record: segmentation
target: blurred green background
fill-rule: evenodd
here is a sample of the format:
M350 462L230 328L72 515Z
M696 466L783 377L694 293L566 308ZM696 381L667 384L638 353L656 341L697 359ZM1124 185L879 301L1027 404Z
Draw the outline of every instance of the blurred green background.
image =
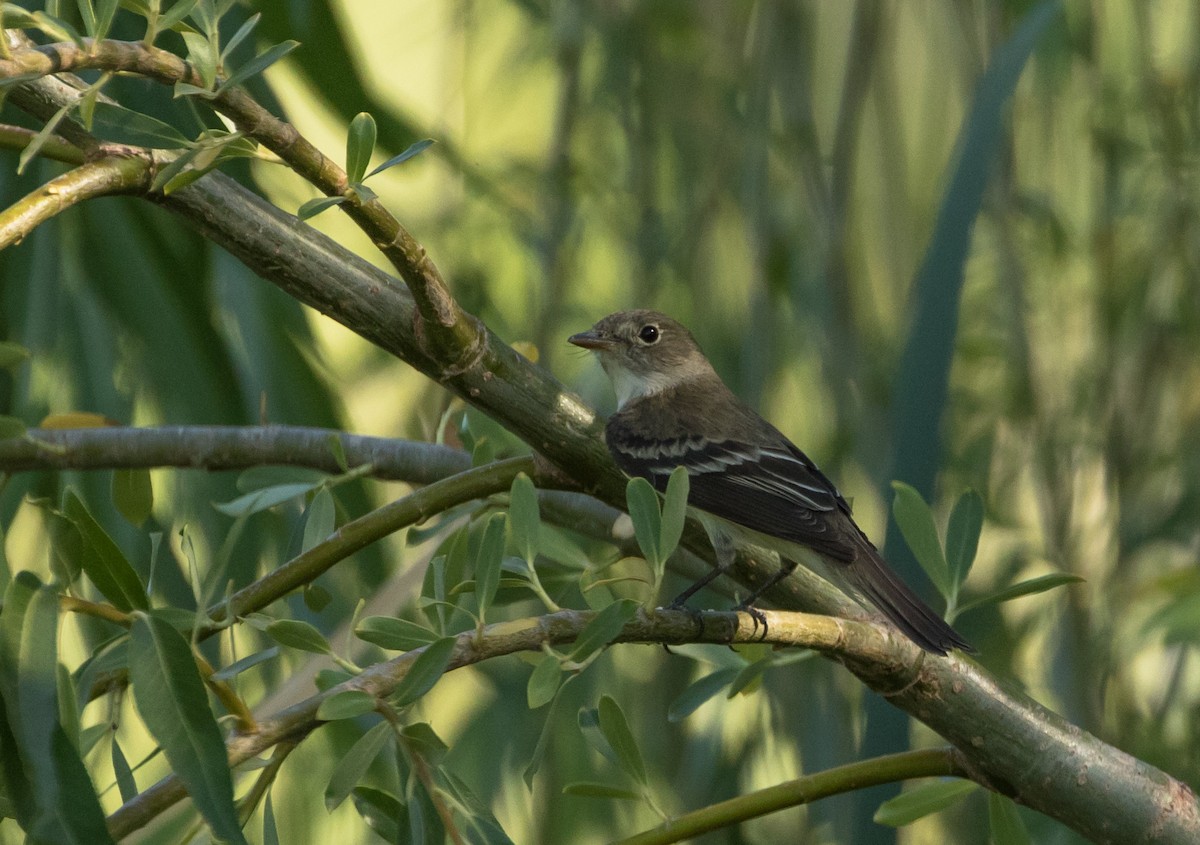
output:
M235 6L228 27L261 10L260 44L296 37L303 45L252 87L336 160L353 114L369 110L380 124L380 160L427 136L438 145L371 182L385 203L425 246L462 302L507 340L535 343L541 363L604 410L613 400L598 368L563 340L614 309L657 306L689 325L728 382L819 462L853 501L861 525L882 542L896 467L931 461L937 477L923 487L942 516L966 486L983 493L989 516L966 597L1051 571L1079 573L1086 583L959 618L985 664L1096 735L1192 784L1200 783L1200 572L1196 565L1200 518L1200 5L1191 0L1067 2L1046 27L1006 109L995 159L964 162L989 177L970 243L957 318L912 335L915 284L955 167L977 80L1034 4L1023 2L640 2L275 0ZM332 322L305 310L158 210L133 200L105 199L68 212L0 256L0 336L30 348L32 364L0 379L0 411L34 424L50 411L91 410L134 424L257 423L263 394L269 420L431 440L449 400L442 390ZM563 782L603 779L609 768L579 740L574 713L607 690L632 718L666 809L675 813L907 742L867 732L863 715L884 710L845 671L816 660L773 671L754 694L710 702L683 723L667 724L667 708L689 682L723 660L719 650L612 649L561 704L551 750L531 794L520 780L545 714L525 708L526 665L515 658L445 677L423 709L452 750L448 765L485 800L516 842L598 842L656 823L645 807L560 795ZM320 794L332 763L354 737L326 728L286 763L274 799L285 842L375 841L349 805L327 815ZM0 493L9 569L47 572L47 540L37 511L23 500L74 485L139 561L146 537L122 528L107 501L107 474L18 475ZM870 823L879 795L775 814L703 842L885 842L893 834ZM156 522L180 558L176 531L186 523L204 559L220 546L230 525L209 503L236 496L232 477L156 471ZM400 538L326 577L336 602L319 615L292 610L332 632L357 596L381 590L396 613L413 599ZM903 368L912 348L952 341L953 359L939 437L897 428L910 387L939 374ZM903 843L987 842L983 795L899 833ZM297 513L262 514L234 569L241 578L277 564L293 539ZM286 168L261 161L233 173L291 212L315 194ZM195 130L171 92L133 79L112 88L122 103ZM15 152L0 153L0 195L9 203L62 169L42 161L17 178ZM295 657L262 673L262 691L276 693L288 677L303 692L316 664ZM312 223L381 265L369 242L335 211ZM400 494L402 486L368 483L341 497L352 514ZM73 619L64 628L64 657L87 655L98 633ZM1076 842L1057 824L1023 813L1036 843ZM158 583L168 600L186 602L190 593L177 564ZM119 14L115 37L139 38L135 18ZM92 769L101 788L111 776L102 759ZM918 724L912 743L937 741ZM166 828L142 841L176 841ZM20 841L9 821L0 841ZM109 718L98 702L86 717Z

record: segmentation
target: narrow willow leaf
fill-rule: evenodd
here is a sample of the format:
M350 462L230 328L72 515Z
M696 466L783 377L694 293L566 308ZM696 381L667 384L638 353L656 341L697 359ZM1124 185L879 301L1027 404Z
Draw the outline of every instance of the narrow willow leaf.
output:
M644 787L648 782L645 765L636 740L620 707L612 697L603 694L600 699L598 708L599 728L613 750L622 769Z
M892 485L896 495L893 502L893 513L907 544L922 567L944 597L949 597L951 593L946 559L937 532L931 510L918 491L904 482L893 481Z
M255 13L246 20L233 36L228 39L221 53L220 59L222 64L226 63L233 52L243 40L249 36L261 19L261 13Z
M1031 845L1032 841L1018 811L1017 805L1010 799L993 792L988 792L989 825L991 836L991 845Z
M264 71L273 64L299 46L299 42L294 40L288 40L270 47L263 51L254 59L239 68L232 74L218 87L216 94L219 95L225 91Z
M514 480L510 490L510 500L509 515L514 544L518 553L531 568L539 550L541 529L539 504L535 487L527 475L520 473Z
M668 711L668 722L680 722L692 714L701 706L728 686L739 673L739 669L731 667L717 670L694 681L678 696L670 703Z
M319 543L329 538L335 529L336 505L332 494L328 487L322 486L315 494L305 513L305 521L302 544L302 551L308 551Z
M11 369L16 367L26 361L30 356L29 351L24 347L18 344L7 341L0 341L0 369Z
M135 777L131 768L114 732L111 744L111 761L122 802L126 803L133 799L138 793Z
M478 604L480 619L484 619L494 600L498 590L507 532L507 516L501 512L490 515L484 528L475 563L476 596Z
M375 147L377 135L377 127L374 119L368 112L360 112L352 119L347 136L346 161L346 172L349 183L357 183L362 181Z
M179 32L187 49L186 58L201 79L202 86L198 87L185 83L177 83L175 87L175 96L181 96L181 91L206 98L214 97L212 89L215 84L218 59L218 52L214 38L206 34L188 29L184 29Z
M456 643L455 637L447 637L430 644L416 659L408 672L395 688L393 700L397 706L404 706L420 698L432 688L448 668Z
M585 659L606 646L621 632L625 625L637 612L638 604L632 600L622 599L613 602L602 610L584 627L576 641L571 652L571 659L578 662Z
M946 555L949 572L950 582L956 591L966 580L975 558L984 518L984 505L982 497L972 489L968 489L960 496L951 513L946 534Z
M322 701L318 707L317 718L326 721L334 721L355 718L375 710L377 705L376 698L368 692L361 690L345 690L335 693Z
M439 635L430 628L408 620L383 616L371 616L360 621L355 629L355 634L361 639L389 650L407 651L427 645L439 639Z
M408 807L393 795L384 791L370 787L355 787L351 794L354 807L370 828L387 843L404 843L414 841L410 836Z
M136 572L114 541L87 510L75 492L68 490L65 496L64 514L77 528L83 540L82 567L90 579L107 599L121 610L145 609L149 607L144 585Z
M43 146L49 141L58 125L75 105L74 100L57 110L22 151L18 160L17 175L23 174L30 161L38 154Z
M153 492L149 469L119 469L114 471L112 482L112 498L117 509L128 522L135 526L141 526L151 514L153 506Z
M662 508L660 544L660 551L664 563L674 552L680 540L684 526L690 484L687 469L681 465L673 471L669 479Z
M529 709L538 709L551 701L558 690L562 674L562 667L558 658L553 655L545 655L534 667L527 684L527 701Z
M281 653L278 646L271 647L247 656L212 674L212 681L228 681L253 667L276 657Z
M56 664L56 695L59 709L58 720L71 744L78 752L80 736L80 721L78 703L70 672L61 661Z
M628 482L626 490L627 509L633 523L637 542L647 560L656 571L663 562L661 548L662 526L658 495L648 481L643 478L635 477Z
M532 790L534 778L541 767L549 747L551 737L555 730L557 724L556 715L556 709L566 687L576 678L581 677L577 673L567 676L559 686L557 691L551 701L543 722L535 748L524 770L522 776L527 788Z
M317 198L304 202L296 212L296 216L301 220L306 220L316 216L329 208L344 203L347 197L339 196Z
M305 486L309 491L329 482L330 477L327 473L305 467L283 466L260 466L250 468L240 473L236 481L236 488L243 493L253 492L261 489L287 485Z
M400 732L411 749L416 751L431 765L438 765L450 749L428 722L417 722L405 726Z
M335 765L324 792L324 800L326 811L331 812L343 803L363 778L372 763L386 744L394 738L391 726L385 721L381 721L366 732L357 740Z
M93 132L106 140L156 149L185 149L193 143L173 126L150 116L113 103L98 101L95 105L93 117Z
M1005 602L1025 596L1044 592L1064 585L1086 581L1081 576L1064 573L1054 573L1021 582L963 604L957 612L960 616L970 610L978 609L983 606Z
M423 139L412 144L402 152L384 162L369 173L363 178L370 178L386 170L402 163L415 156L436 142L432 139Z
M118 7L118 0L97 0L95 23L94 38L100 40L106 38L110 30L114 16Z
M273 622L267 626L266 633L282 645L308 652L323 654L331 654L332 650L327 640L314 626L301 620L281 619Z
M263 845L279 845L279 839L273 806L271 790L269 788L265 797L262 822L262 839Z
M245 845L233 798L233 787L224 743L213 714L189 644L174 628L151 614L137 613L132 626L129 653L130 678L136 704L143 721L165 753L173 772L186 787L196 806L217 837L238 845Z
M284 484L253 491L228 502L222 503L214 503L214 508L225 515L236 518L257 513L304 495L319 485L312 483L296 483L294 484Z
M640 793L605 783L580 781L569 783L563 787L563 794L587 797L627 800L641 800L642 797Z
M192 10L200 0L176 0L167 11L163 13L158 22L160 30L166 30L176 28L179 23L192 12Z
M900 795L881 804L872 818L876 823L892 827L901 827L926 816L939 812L960 802L969 794L979 788L977 783L967 780L940 780L935 782L925 783L906 791Z

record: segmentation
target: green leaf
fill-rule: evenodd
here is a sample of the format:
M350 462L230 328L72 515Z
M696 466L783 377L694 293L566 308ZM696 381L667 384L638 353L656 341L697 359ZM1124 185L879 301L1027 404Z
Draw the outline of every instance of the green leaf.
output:
M456 637L446 637L431 644L416 658L408 672L397 685L392 698L398 708L404 706L420 698L432 688L448 668L456 643Z
M1010 799L993 792L988 792L988 811L991 836L991 845L1030 845L1032 840L1019 814L1016 804Z
M366 774L371 764L387 742L394 737L391 726L385 721L381 721L363 734L337 763L332 772L324 792L325 809L330 813L343 803Z
M314 217L329 208L346 202L347 197L339 196L317 198L304 202L296 212L296 216L301 220L306 220Z
M618 703L611 696L603 695L600 699L598 708L599 726L601 732L615 753L621 768L643 786L647 785L648 779L644 763L635 738Z
M132 627L129 654L129 671L135 702L143 721L163 750L174 774L183 782L194 803L217 837L238 845L246 845L233 801L233 788L224 742L214 717L189 644L174 628L151 614L136 613Z
M135 777L122 750L118 740L114 732L111 743L110 755L115 777L123 804L135 798L138 793Z
M12 369L20 365L30 357L29 351L24 347L16 343L5 341L0 341L0 369Z
M394 796L381 790L369 787L355 787L352 792L352 801L356 810L372 830L388 843L406 843L411 841L408 808Z
M193 143L173 126L150 116L113 103L98 101L94 108L92 130L95 134L107 140L120 143L157 149L185 149Z
M117 509L127 521L136 527L141 525L151 514L153 506L153 493L149 469L140 468L138 469L119 469L114 471L112 482L112 498Z
M279 845L279 839L273 806L271 790L269 788L265 796L262 821L262 839L263 845Z
M90 579L107 599L120 610L147 609L149 605L144 586L139 576L116 544L86 509L81 501L73 491L68 490L65 495L64 515L74 523L82 538L84 546L81 561L82 567Z
M238 69L232 74L218 87L216 94L219 95L225 91L264 71L270 66L299 46L299 42L294 40L288 40L264 50L255 58Z
M377 127L373 118L368 112L360 112L352 120L348 131L346 155L346 172L349 183L357 183L362 181L375 147L377 135Z
M417 722L405 726L401 731L402 736L408 744L410 749L416 751L431 765L438 765L450 749L427 722Z
M661 548L662 526L658 495L648 481L640 477L634 477L628 482L626 490L627 509L633 523L636 538L645 558L655 570L659 569L664 561Z
M423 139L412 144L402 152L390 158L366 175L365 179L370 178L415 156L436 142L432 139Z
M531 568L540 547L541 524L539 504L535 487L527 475L520 473L514 480L510 490L510 500L509 515L514 544L519 554Z
M538 709L551 701L558 690L562 674L562 667L558 658L553 655L544 655L534 668L527 683L527 701L529 709Z
M507 516L501 512L490 515L484 529L475 562L476 595L481 622L486 616L487 610L491 607L498 589L506 539Z
M596 615L583 629L574 644L570 657L575 661L581 661L608 645L623 629L625 625L636 613L639 605L632 600L622 599L613 602L600 611Z
M106 38L110 30L112 22L118 7L118 0L98 0L96 10L94 37L98 40Z
M302 596L306 607L315 614L322 612L332 601L332 596L329 591L317 584L306 584L303 589Z
M375 710L377 705L376 697L362 690L344 690L335 693L322 701L318 707L317 718L326 721L332 721L355 718Z
M249 468L239 474L236 483L237 489L244 494L262 489L288 485L304 486L307 490L314 490L330 481L330 476L325 472L305 467L291 466L259 466Z
M975 558L984 518L984 505L982 497L972 489L968 489L960 496L951 513L946 534L946 557L949 570L949 577L955 591L965 582Z
M642 796L637 792L603 783L578 781L569 783L563 787L563 794L587 797L628 800L641 800Z
M661 522L660 551L664 562L673 554L681 538L685 521L690 483L686 467L679 466L670 475L662 508Z
M241 26L234 35L228 39L221 53L220 60L222 64L226 63L229 57L245 38L249 36L261 19L261 13L255 13L248 18Z
M246 516L263 511L304 495L318 486L319 483L304 483L284 484L253 491L228 502L222 503L214 503L214 508L223 514L234 518Z
M897 797L884 802L875 812L873 819L876 823L892 827L901 827L926 816L936 813L956 804L978 788L978 784L968 780L941 780L933 782L925 783L906 791Z
M40 151L43 146L50 140L59 124L76 104L74 100L63 106L54 113L22 151L18 160L17 174L22 175L29 163Z
M907 544L922 567L944 597L949 597L951 593L946 559L940 543L931 510L918 491L904 482L893 481L892 486L896 493L893 504L893 513Z
M15 417L0 415L0 440L12 439L23 436L26 432L26 427L22 420Z
M218 52L215 40L206 34L185 29L179 32L187 49L186 59L200 77L202 82L202 88L185 83L176 83L174 96L178 97L184 93L198 95L207 99L214 96L212 89L215 83L218 58Z
M272 646L263 650L247 656L223 668L212 675L212 681L228 681L251 668L278 656L280 651L278 646Z
M674 723L684 720L710 699L714 697L727 687L739 674L739 669L731 667L717 670L694 681L678 696L670 703L668 711L668 721Z
M308 623L300 620L286 619L281 619L273 622L267 626L266 633L282 645L308 652L323 654L331 654L332 650L327 640L315 627Z
M384 616L371 616L360 621L355 630L355 634L361 639L389 650L408 651L433 643L439 639L438 634L430 628L408 620Z
M306 512L302 544L302 551L308 551L321 542L329 538L335 530L336 505L332 494L327 486L322 486L316 493Z
M188 15L200 0L176 0L167 11L162 14L159 20L159 26L160 30L165 30L174 28Z
M1081 576L1063 573L1054 573L1023 581L966 603L959 607L958 614L960 616L968 611L987 605L1010 601L1014 599L1047 591L1063 585L1086 581Z

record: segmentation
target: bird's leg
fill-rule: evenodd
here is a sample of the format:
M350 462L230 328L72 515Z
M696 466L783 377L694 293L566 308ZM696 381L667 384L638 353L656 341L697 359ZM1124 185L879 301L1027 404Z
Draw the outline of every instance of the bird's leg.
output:
M747 612L755 619L756 623L761 620L764 629L763 640L767 634L767 622L765 616L753 606L756 601L769 590L792 574L798 565L796 561L780 557L781 566L779 570L770 577L762 584L752 591L750 595L734 609Z
M717 522L702 518L701 521L707 532L718 564L703 577L691 585L674 599L669 606L674 609L683 609L687 601L697 592L712 583L715 579L729 570L736 560L736 546L733 536L721 527ZM751 605L762 591L761 587L748 599L738 605L735 609L747 612L754 619L755 630L761 623L765 638L767 631L767 622L765 616ZM773 585L773 580L767 586Z

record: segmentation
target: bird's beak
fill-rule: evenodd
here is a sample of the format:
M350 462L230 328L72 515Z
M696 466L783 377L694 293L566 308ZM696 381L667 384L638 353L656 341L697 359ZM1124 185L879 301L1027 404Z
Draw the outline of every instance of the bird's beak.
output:
M614 339L605 337L598 334L594 331L588 331L574 334L568 338L568 342L574 345L587 349L597 351L603 351L611 349L617 346L619 342Z

